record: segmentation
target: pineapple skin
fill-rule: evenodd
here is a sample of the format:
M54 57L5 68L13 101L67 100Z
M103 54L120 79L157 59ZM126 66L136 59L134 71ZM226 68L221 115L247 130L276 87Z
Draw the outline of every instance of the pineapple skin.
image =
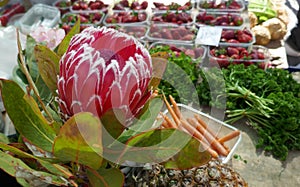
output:
M150 169L140 168L133 168L126 176L125 186L132 187L248 187L247 182L235 171L227 165L222 163L215 159L213 159L206 164L201 166L186 170L164 169L163 165L155 164Z

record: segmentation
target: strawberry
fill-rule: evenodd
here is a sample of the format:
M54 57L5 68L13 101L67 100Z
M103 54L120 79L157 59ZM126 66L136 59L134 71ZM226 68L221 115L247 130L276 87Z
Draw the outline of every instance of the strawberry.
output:
M237 40L235 39L231 39L226 42L230 43L241 43Z
M233 47L227 47L227 54L230 58L232 55L239 55L239 50L237 48Z
M141 5L139 3L138 1L134 1L134 3L133 1L130 7L130 8L134 10Z
M233 21L235 25L235 26L239 26L243 24L243 18L240 16L235 16L233 17Z
M143 1L141 4L142 9L145 9L143 10L147 9L148 5L148 2L147 1Z
M223 38L227 40L234 39L235 38L235 34L234 30L223 30L221 36L221 38Z
M242 33L237 35L237 40L242 43L250 43L252 41L252 37L246 34Z
M139 12L137 16L139 22L140 21L141 22L146 20L147 17L145 13Z
M92 2L92 4L91 2L89 6L91 10L97 10L101 9L101 3L99 2Z

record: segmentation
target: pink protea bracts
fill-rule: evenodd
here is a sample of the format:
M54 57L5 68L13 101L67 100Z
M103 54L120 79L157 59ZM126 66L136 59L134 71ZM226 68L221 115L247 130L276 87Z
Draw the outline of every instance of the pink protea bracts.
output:
M104 113L113 108L121 109L126 114L126 118L130 119L136 115L142 108L151 95L148 87L152 74L152 68L151 57L145 47L134 38L126 34L120 32L116 30L104 27L99 28L89 27L73 37L66 52L60 60L60 72L58 82L58 87L59 103L61 111L67 118L79 112L90 112L97 116L101 117Z

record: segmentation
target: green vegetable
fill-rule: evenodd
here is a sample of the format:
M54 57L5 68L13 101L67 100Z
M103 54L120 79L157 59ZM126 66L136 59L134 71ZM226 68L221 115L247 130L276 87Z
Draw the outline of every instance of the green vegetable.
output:
M248 11L253 12L258 18L258 23L261 23L267 20L272 18L277 17L277 13L273 8L272 3L271 5L270 1L262 1L254 0L250 2L248 6Z
M276 157L282 160L286 159L289 150L300 150L300 121L299 117L300 111L300 84L296 82L288 71L281 69L268 69L265 71L253 65L247 67L247 68L242 65L231 65L226 69L222 69L223 77L216 75L220 74L213 68L208 72L206 72L206 75L211 74L210 78L214 77L217 85L224 77L226 85L226 105L227 123L233 123L241 119L246 119L248 124L256 130L259 138L257 143L257 147L261 147L270 152ZM218 100L214 101L210 100L209 88L203 80L197 88L203 92L201 96L206 95L210 106L218 107L219 105ZM220 95L220 97L224 97L224 95Z
M187 55L182 52L178 56L172 51L168 45L159 45L150 49L150 55L158 52L163 53L167 53L168 59L168 64L162 80L159 86L160 91L167 95L172 95L176 101L176 102L181 103L187 104L194 103L198 103L198 94L195 87L199 78L199 68L197 67L199 62L194 61L191 57Z

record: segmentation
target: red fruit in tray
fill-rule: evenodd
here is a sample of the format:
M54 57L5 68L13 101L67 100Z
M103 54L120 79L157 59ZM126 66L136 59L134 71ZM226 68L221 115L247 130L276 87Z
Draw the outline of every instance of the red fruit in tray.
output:
M233 47L227 47L227 54L230 58L232 55L239 55L239 50L237 48Z
M163 38L168 39L173 39L172 35L169 30L162 30L162 32L161 33Z
M133 1L130 7L130 8L134 10L141 5L139 3L138 1L134 1L134 3Z
M102 16L100 13L94 13L93 18L93 22L96 21L97 22L101 20Z
M125 10L125 9L121 4L117 4L115 5L114 5L113 9L116 10Z
M183 36L181 40L190 41L194 39L194 34L190 34L186 35L184 37Z
M81 10L87 10L88 8L88 4L86 2L80 1L79 4Z
M240 9L241 7L241 5L236 1L232 1L228 7L228 9Z
M72 7L73 10L80 10L81 8L81 7L78 2L77 2L73 4Z
M138 21L142 22L146 20L147 16L145 13L139 12L137 16Z
M265 56L263 52L259 52L257 53L258 55L258 59L265 59Z
M88 23L90 21L83 15L79 15L80 21L82 23Z
M193 49L186 49L184 53L189 56L193 58L195 58L195 53Z
M243 18L240 16L235 16L233 17L233 21L235 25L235 26L239 26L243 24Z
M122 0L118 3L124 7L129 7L129 4L128 0Z
M147 1L143 1L141 4L141 8L145 10L145 8L146 10L148 6L148 2Z
M2 26L6 26L9 20L10 19L6 16L2 16L1 15L0 20Z
M157 2L153 2L154 6L157 8L161 7L162 6L166 6L162 3Z
M242 33L243 34L238 34L237 37L238 41L242 43L250 43L252 41L252 37L246 34Z
M230 58L235 60L238 59L239 59L239 55L238 54L234 54L230 56Z
M92 2L92 4L91 2L89 6L91 10L98 10L102 8L101 3L99 2Z
M249 57L249 54L247 50L246 49L241 51L240 52L240 57L241 59L245 59L245 58Z
M231 43L240 43L238 40L234 39L230 39L226 42Z
M178 31L176 30L171 30L172 38L176 40L182 39L181 38L181 37Z
M202 48L196 48L194 49L195 57L196 58L203 56L203 52L204 52Z
M223 38L227 40L234 39L235 37L235 31L233 30L223 30L221 36L221 38Z

